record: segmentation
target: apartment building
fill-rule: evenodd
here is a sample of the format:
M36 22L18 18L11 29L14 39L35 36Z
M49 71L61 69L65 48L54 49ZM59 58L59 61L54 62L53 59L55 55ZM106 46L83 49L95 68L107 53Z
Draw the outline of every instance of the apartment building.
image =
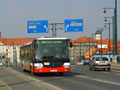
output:
M17 62L19 65L20 61L20 45L23 43L33 40L33 38L20 38L8 39L4 38L6 39L1 38L0 41L0 59L1 59L8 62L9 65L12 65Z
M92 37L81 37L76 40L72 41L73 45L72 49L71 47L70 49L69 53L70 51L70 59L73 60L80 60L80 55L82 58L86 58L84 57L90 55L88 54L92 55L95 50L96 49L98 44L96 40L91 38ZM90 54L89 52L90 50Z

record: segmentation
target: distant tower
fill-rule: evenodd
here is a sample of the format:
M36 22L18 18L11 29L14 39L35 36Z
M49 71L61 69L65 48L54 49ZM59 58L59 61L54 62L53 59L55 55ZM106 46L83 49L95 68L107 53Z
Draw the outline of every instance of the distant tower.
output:
M98 28L95 34L96 38L96 40L100 40L101 38L101 31L98 29L100 28Z

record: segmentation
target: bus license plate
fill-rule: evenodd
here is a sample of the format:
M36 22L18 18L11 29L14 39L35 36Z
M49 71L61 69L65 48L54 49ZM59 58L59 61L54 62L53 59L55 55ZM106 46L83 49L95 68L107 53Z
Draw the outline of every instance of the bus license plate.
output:
M59 70L50 70L50 72L57 72Z

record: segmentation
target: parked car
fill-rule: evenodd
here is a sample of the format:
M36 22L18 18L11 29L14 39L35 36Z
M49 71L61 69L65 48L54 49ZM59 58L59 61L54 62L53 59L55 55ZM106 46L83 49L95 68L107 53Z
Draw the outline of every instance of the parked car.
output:
M83 59L83 65L89 65L89 61L91 60L87 59Z
M106 70L106 68L109 72L111 69L111 64L108 59L107 57L97 57L93 59L89 62L89 69L91 70L102 69Z

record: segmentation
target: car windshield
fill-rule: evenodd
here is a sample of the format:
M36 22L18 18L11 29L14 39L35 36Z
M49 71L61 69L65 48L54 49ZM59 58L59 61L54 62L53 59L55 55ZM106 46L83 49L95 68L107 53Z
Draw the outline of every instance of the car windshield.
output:
M96 61L108 61L108 58L104 57L100 57L96 58Z

